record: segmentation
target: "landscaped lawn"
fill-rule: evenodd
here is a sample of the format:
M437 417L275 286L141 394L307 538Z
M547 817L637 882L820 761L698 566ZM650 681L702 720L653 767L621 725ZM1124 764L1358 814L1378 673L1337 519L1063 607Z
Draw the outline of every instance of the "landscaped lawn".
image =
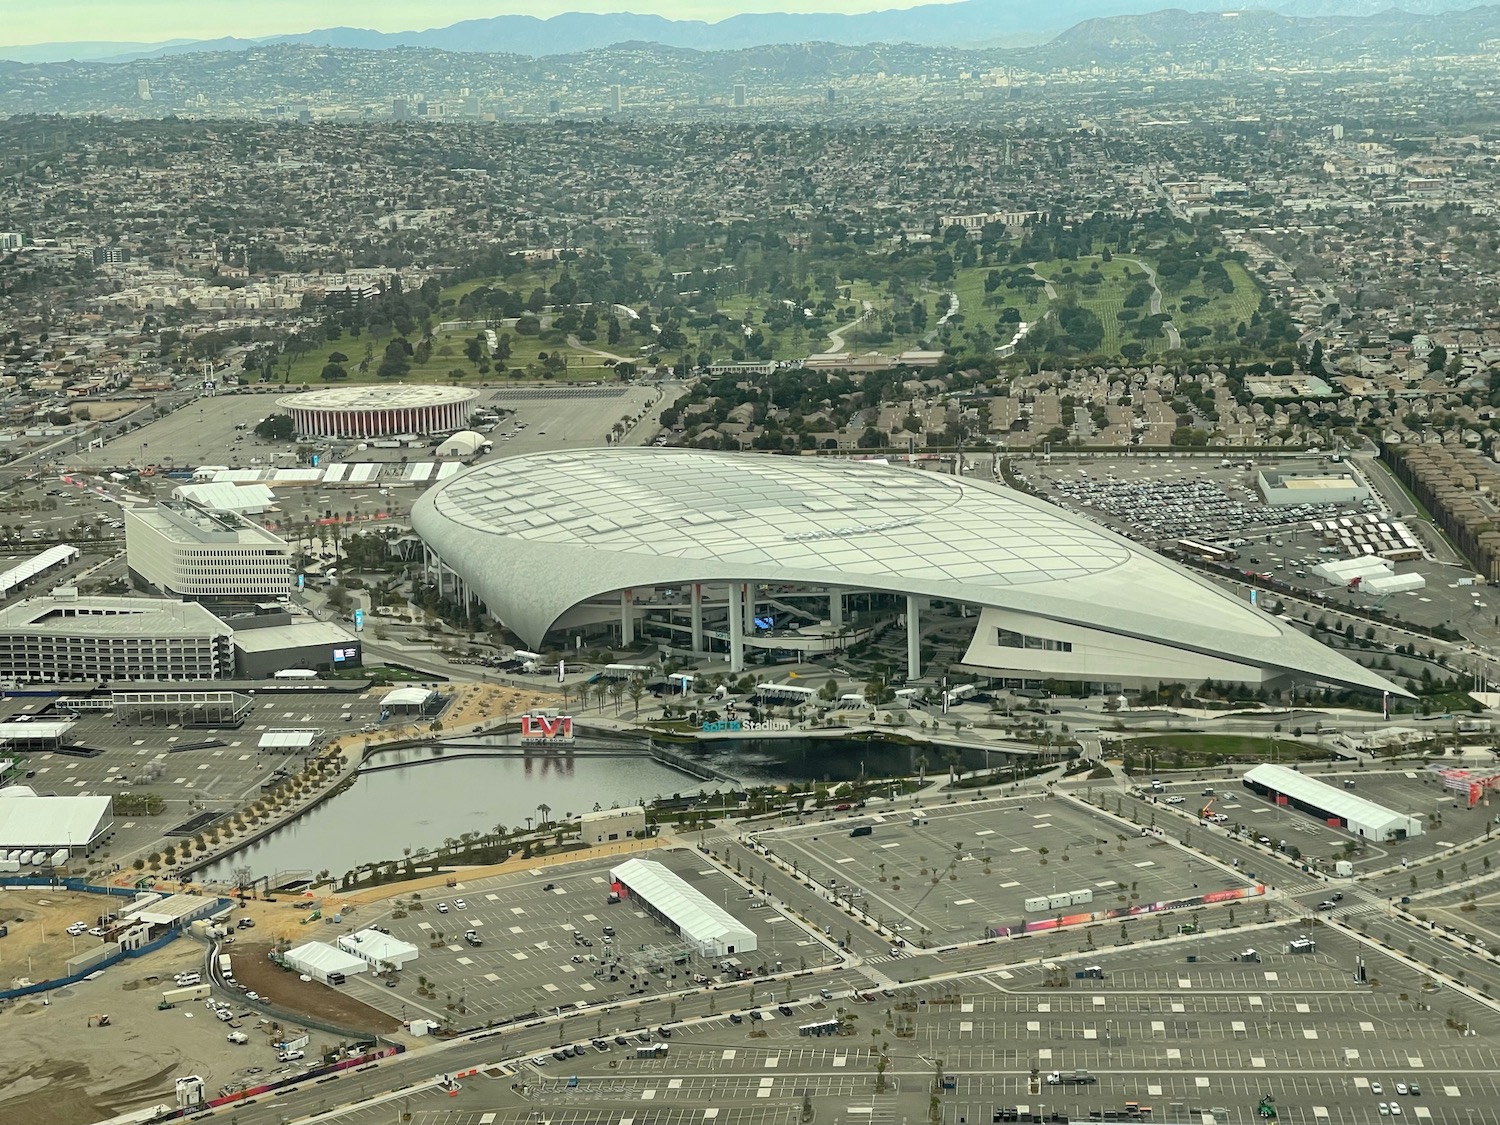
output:
M1167 734L1154 734L1123 740L1121 748L1139 760L1148 752L1154 752L1155 769L1174 768L1176 755L1180 753L1186 768L1234 760L1271 761L1274 756L1277 761L1326 760L1332 755L1329 749L1290 738L1283 740L1254 736L1183 732Z

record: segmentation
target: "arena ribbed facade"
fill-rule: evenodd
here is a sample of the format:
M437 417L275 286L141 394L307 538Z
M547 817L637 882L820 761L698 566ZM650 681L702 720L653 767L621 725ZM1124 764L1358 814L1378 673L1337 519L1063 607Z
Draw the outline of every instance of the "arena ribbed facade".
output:
M406 435L430 436L455 432L467 428L480 396L477 391L457 387L409 385L375 385L316 389L282 397L276 404L292 417L297 435L345 439L379 438Z

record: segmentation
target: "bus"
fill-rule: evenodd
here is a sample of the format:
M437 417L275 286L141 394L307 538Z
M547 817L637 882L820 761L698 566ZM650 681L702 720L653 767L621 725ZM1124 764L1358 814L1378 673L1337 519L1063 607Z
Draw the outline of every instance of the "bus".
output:
M1176 545L1178 549L1184 553L1215 562L1231 562L1237 557L1237 553L1229 548L1217 547L1194 540L1185 538L1177 540Z
M799 1026L799 1035L805 1037L820 1037L838 1034L841 1026L840 1021L836 1019L822 1021Z

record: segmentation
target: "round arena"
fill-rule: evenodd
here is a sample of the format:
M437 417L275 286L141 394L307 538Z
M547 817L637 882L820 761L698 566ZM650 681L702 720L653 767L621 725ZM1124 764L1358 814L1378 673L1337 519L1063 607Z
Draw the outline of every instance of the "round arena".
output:
M476 391L457 387L405 385L398 384L317 389L279 398L277 405L291 415L298 435L349 439L415 435L423 436L450 433L466 428L480 394Z

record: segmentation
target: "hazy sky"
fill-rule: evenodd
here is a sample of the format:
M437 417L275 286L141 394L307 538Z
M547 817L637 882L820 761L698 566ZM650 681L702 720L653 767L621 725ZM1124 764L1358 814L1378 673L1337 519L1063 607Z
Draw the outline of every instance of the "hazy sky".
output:
M254 37L336 26L351 26L386 31L418 30L504 14L526 14L544 17L571 11L611 12L631 11L714 21L739 12L767 11L851 13L909 7L933 0L6 0L0 10L0 45L90 41L156 42L176 38Z

